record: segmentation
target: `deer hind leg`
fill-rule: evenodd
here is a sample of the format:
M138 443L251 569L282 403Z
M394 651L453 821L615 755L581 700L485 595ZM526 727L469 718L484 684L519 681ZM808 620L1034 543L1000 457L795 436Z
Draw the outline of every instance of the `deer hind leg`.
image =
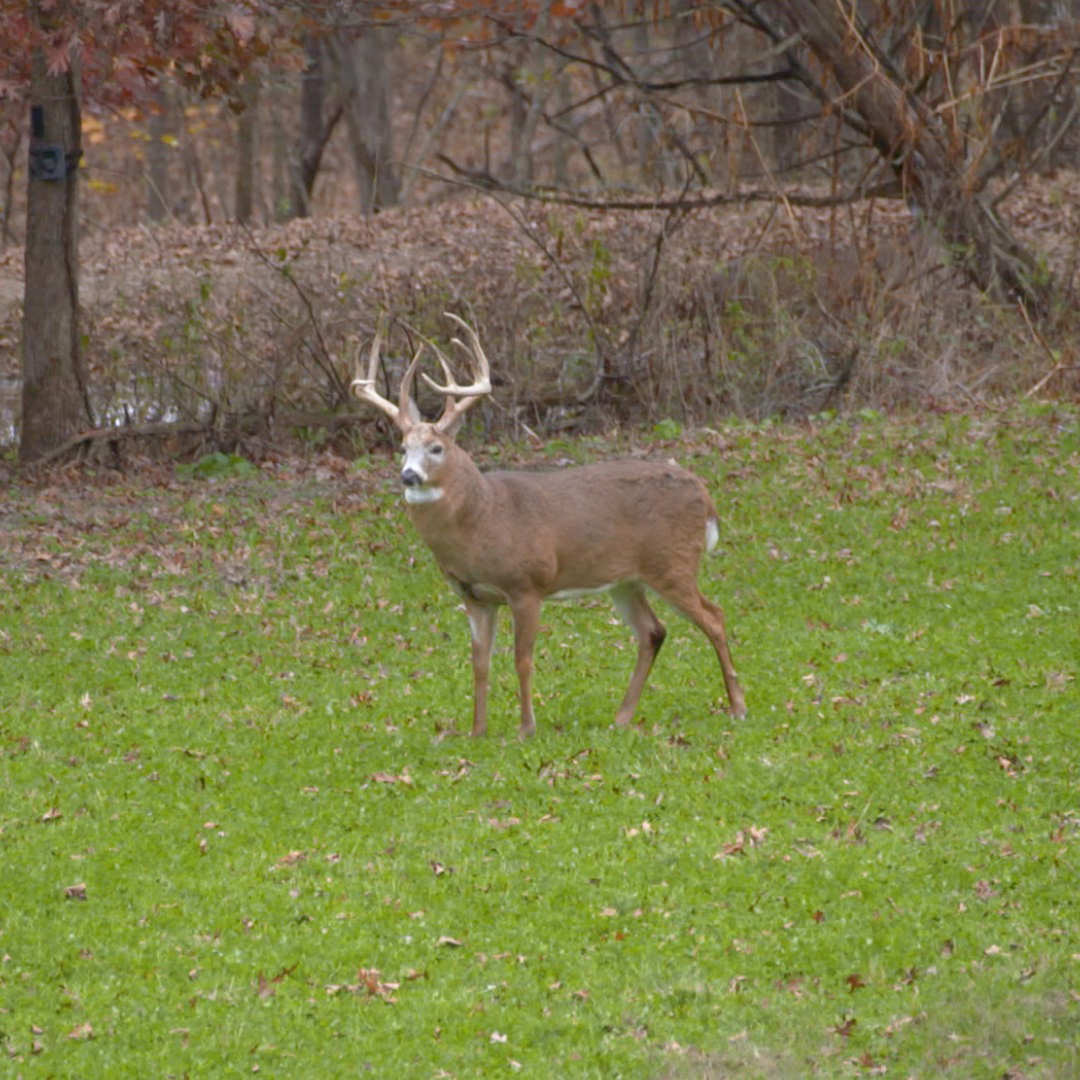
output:
M728 647L723 613L721 608L707 599L693 581L684 586L669 582L649 582L654 589L702 630L713 646L721 666L731 712L735 717L743 717L746 712L744 695L733 665Z
M612 600L620 616L633 632L638 643L638 653L636 663L627 690L616 714L616 726L627 726L632 719L639 699L653 664L666 635L666 629L649 606L643 586L635 581L618 585L611 590Z
M535 734L535 722L532 704L533 649L539 626L540 601L537 596L518 597L511 605L514 623L515 639L515 662L519 683L521 718L519 734L522 739Z
M472 733L473 737L485 735L487 726L487 706L490 664L494 645L498 608L493 605L488 605L466 600L466 607L472 641L472 661L474 680L474 704Z

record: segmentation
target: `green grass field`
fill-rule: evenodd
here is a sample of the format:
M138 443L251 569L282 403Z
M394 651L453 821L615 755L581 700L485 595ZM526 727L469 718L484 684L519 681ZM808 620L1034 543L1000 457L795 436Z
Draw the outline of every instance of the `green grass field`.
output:
M722 512L721 550L706 562L704 589L724 607L750 714L738 723L726 715L720 670L704 637L667 611L670 632L630 731L610 726L635 654L606 600L547 606L537 656L537 738L520 743L507 618L494 661L490 736L468 739L471 695L467 623L402 511L390 461L364 458L109 478L57 472L48 484L8 486L0 512L0 1072L19 1077L395 1076L680 1077L1063 1077L1080 1075L1080 687L1080 413L1059 407L900 421L869 415L802 426L735 427L654 445L704 476ZM551 456L596 459L621 449L590 440L558 446Z

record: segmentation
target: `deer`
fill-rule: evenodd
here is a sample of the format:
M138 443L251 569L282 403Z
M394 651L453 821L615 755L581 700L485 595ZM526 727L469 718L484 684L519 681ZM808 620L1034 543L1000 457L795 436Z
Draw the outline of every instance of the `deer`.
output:
M469 356L473 383L458 386L446 355L432 342L423 339L401 379L396 405L376 390L385 323L378 322L365 375L357 358L352 390L360 400L380 410L401 432L403 455L400 474L407 514L441 571L463 602L470 629L473 678L473 737L486 735L489 676L499 607L509 606L514 628L514 661L519 686L521 739L534 735L536 728L532 698L533 656L542 602L606 592L637 641L636 663L614 721L618 727L628 726L667 631L648 601L653 592L694 623L707 637L719 660L731 714L740 718L746 713L745 699L730 656L722 610L703 595L697 583L702 556L719 542L719 515L701 478L676 464L634 459L615 460L546 471L516 470L482 471L454 439L469 409L492 392L490 366L475 330L456 314L446 313L467 339L451 338ZM445 399L441 415L433 422L424 421L413 395L414 380L426 344L433 349L447 381L442 385L421 371L424 382Z

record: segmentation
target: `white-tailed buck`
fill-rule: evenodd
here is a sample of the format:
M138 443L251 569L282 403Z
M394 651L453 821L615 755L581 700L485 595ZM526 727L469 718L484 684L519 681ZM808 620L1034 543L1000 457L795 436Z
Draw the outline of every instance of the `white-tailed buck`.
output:
M545 472L481 471L453 439L468 409L491 390L489 365L475 331L456 315L448 314L464 330L469 346L455 337L454 343L471 354L475 380L468 386L457 385L444 355L433 346L448 381L442 387L423 373L426 383L447 398L441 417L433 423L423 422L411 392L423 344L403 376L396 405L375 390L383 335L381 324L372 343L366 377L357 366L353 392L391 417L403 436L404 457L401 474L408 514L447 578L463 599L471 628L474 681L473 736L486 732L489 672L498 608L508 604L514 620L516 668L520 684L521 736L535 731L531 694L534 646L542 600L607 591L639 643L635 668L615 719L618 725L629 724L666 630L647 602L647 588L657 593L696 624L707 635L719 659L732 713L745 714L744 698L728 651L722 610L703 596L696 583L703 553L715 545L718 535L717 512L700 478L673 464L624 460Z

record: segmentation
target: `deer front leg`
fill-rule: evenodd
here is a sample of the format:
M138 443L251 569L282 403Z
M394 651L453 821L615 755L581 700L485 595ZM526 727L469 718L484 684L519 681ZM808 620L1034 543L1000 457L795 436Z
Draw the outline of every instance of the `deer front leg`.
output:
M535 722L532 704L532 689L533 651L539 624L540 599L531 595L517 598L511 606L514 621L515 637L515 662L519 683L521 718L519 733L521 738L531 737L535 732Z
M466 607L472 641L472 662L474 678L474 702L472 735L476 737L486 734L490 662L494 645L497 616L497 607L466 600Z

